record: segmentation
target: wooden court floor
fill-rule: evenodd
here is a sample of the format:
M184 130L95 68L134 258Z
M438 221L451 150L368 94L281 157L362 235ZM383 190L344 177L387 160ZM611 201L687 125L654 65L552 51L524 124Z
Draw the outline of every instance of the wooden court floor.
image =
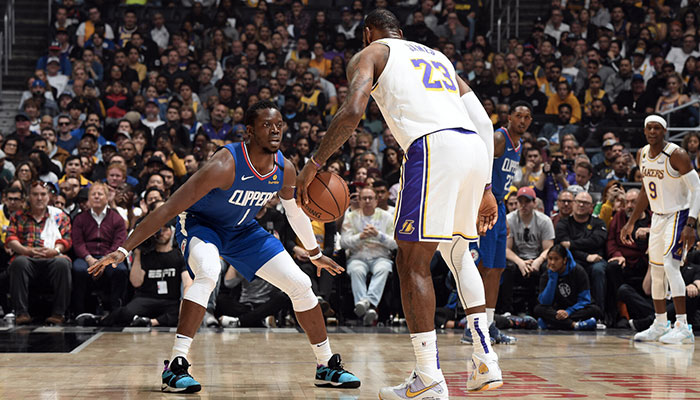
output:
M316 389L313 385L314 361L305 336L291 329L268 331L233 330L205 331L198 334L190 352L191 372L203 385L203 391L192 396L160 393L160 375L163 359L169 356L174 333L138 328L132 331L118 332L97 332L69 353L0 353L0 399L279 399L312 399L335 400L376 399L380 386L402 383L413 367L413 354L408 335L396 333L334 333L330 334L333 350L342 354L346 368L363 380L361 389L345 390ZM451 398L573 399L577 398L700 399L700 352L694 352L694 345L669 346L630 342L630 331L613 331L580 334L564 333L513 332L520 339L516 345L495 346L501 360L505 383L499 390L475 394L465 393L466 360L471 353L471 346L459 344L459 334L451 332L438 335L441 365L448 381Z

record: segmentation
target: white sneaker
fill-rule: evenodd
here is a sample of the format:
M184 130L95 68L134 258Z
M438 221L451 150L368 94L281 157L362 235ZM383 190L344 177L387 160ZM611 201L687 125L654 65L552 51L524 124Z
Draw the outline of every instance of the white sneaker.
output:
M239 318L230 316L222 315L219 319L220 325L225 328L236 328L240 326L240 322Z
M655 320L654 323L647 329L634 335L634 341L638 341L649 342L657 341L663 336L670 331L670 322L668 322L664 325L657 323Z
M480 356L476 354L472 354L472 360L468 364L467 391L483 391L492 390L501 387L503 384L502 374L497 358L493 360L486 360L484 356Z
M370 301L366 299L362 299L356 303L354 309L354 313L359 317L360 317L364 316L367 311L370 307Z
M673 328L661 337L659 339L660 343L671 344L691 344L695 342L694 335L692 329L692 325L681 323L683 322L676 321Z
M414 370L406 381L402 384L392 387L384 387L379 390L379 400L394 400L417 399L428 400L449 399L448 389L444 377L441 376L439 381L435 381L423 374L419 373ZM426 385L423 379L432 383Z

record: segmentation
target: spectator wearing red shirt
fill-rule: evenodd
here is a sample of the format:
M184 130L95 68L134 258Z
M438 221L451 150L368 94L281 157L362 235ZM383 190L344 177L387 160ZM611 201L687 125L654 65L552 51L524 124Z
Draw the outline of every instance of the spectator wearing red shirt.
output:
M18 325L29 324L32 320L28 310L29 306L28 299L30 282L46 277L53 289L54 298L51 316L46 319L46 323L58 325L63 323L71 292L71 260L63 255L71 246L71 225L69 217L62 211L54 207L48 206L49 198L48 183L36 181L31 184L28 208L17 212L11 219L7 232L6 245L15 255L9 266L10 278L10 291Z
M109 190L105 184L96 182L90 187L88 201L89 209L82 212L76 216L73 222L72 234L76 258L73 262L73 287L71 309L77 315L85 312L85 296L90 286L90 281L87 269L103 256L112 252L122 245L126 237L126 226L124 220L116 210L107 207ZM95 284L100 288L109 288L109 305L111 310L115 310L122 305L128 281L128 269L124 263L119 263L116 268L106 268L103 275L96 279Z

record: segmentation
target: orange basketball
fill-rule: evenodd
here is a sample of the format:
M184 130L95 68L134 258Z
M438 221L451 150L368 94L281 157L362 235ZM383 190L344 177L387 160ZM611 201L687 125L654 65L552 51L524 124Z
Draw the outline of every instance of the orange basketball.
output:
M336 174L326 171L316 174L309 186L307 190L309 202L302 205L302 210L313 220L321 222L331 222L337 220L342 216L349 205L349 191L346 182Z

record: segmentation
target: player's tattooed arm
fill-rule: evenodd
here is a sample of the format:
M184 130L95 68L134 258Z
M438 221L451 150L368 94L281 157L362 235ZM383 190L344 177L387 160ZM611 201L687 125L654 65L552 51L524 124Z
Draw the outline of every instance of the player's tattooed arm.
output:
M314 160L321 165L350 137L360 121L368 103L375 74L375 65L383 59L385 65L389 49L382 45L370 46L353 56L347 67L347 76L349 84L347 97L332 120L326 134L322 140L318 150L314 155Z

